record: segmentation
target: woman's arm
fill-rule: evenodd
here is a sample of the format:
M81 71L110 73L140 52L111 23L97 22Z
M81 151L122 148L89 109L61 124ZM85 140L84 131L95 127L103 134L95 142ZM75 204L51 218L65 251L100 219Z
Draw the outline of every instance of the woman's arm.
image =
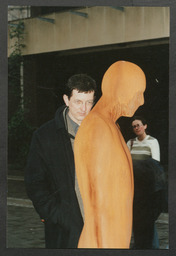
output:
M160 161L160 149L159 144L157 139L154 139L152 142L151 148L151 152L152 158L158 161Z

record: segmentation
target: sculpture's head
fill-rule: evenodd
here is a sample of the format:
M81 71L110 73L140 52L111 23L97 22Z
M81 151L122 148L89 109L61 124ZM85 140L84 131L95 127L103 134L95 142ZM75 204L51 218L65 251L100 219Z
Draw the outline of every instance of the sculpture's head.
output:
M127 116L132 117L135 112L139 106L144 104L144 98L143 94L145 90L146 86L146 79L144 73L139 66L130 62L124 61L118 61L111 65L104 75L102 82L102 94L104 99L106 99L106 104L108 101L108 107L109 105L113 112L117 112L122 116ZM118 112L120 108L120 113Z

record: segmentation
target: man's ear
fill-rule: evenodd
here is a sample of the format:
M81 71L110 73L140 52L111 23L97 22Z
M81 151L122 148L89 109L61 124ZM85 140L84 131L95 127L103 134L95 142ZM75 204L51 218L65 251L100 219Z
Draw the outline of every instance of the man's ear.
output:
M147 124L144 125L145 131L147 128Z
M64 103L65 101L66 106L69 106L69 100L67 95L65 93L63 96Z

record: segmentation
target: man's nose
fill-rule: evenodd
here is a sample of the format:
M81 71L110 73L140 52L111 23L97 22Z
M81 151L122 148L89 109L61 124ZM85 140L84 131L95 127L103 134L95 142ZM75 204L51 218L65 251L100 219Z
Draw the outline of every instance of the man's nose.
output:
M81 109L84 113L86 110L86 103L83 102L81 106Z

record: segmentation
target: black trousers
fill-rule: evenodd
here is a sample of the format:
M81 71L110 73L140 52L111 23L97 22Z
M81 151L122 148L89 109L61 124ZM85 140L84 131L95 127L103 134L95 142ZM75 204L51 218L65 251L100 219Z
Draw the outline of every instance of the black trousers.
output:
M134 244L134 249L152 249L153 247L154 229L155 221L153 213L153 208L151 202L151 198L144 198L141 200L135 200L134 198L133 211L133 224Z
M55 224L49 221L48 220L45 224L45 247L48 249L65 248L67 248L68 247L67 242L69 234L66 230L63 229L59 224Z
M154 229L154 221L146 220L145 220L141 222L137 222L133 221L133 225L134 243L134 249L152 249L153 247Z

